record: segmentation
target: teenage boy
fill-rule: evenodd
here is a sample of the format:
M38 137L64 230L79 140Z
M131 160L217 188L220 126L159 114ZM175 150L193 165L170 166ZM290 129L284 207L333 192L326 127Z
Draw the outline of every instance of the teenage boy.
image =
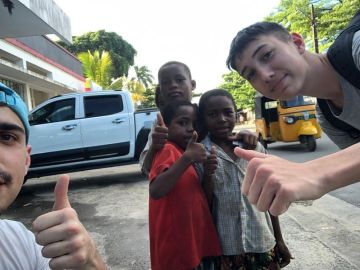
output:
M55 200L53 211L38 217L33 223L34 234L28 230L19 222L0 219L0 261L1 269L35 270L52 269L107 269L97 250L94 241L79 220L76 212L70 205L67 195L69 180L68 175L62 175L55 186ZM13 90L0 83L0 214L15 200L22 186L26 174L30 165L30 157L31 147L28 143L29 133L28 111L24 102Z
M298 95L312 96L324 100L332 116L345 122L355 130L360 130L360 116L357 111L360 103L360 89L341 76L334 67L334 62L330 62L328 54L315 54L306 50L303 38L295 33L291 34L279 24L266 22L261 22L250 26L240 31L233 40L227 62L229 68L235 70L243 77L249 81L254 88L265 96L275 99L290 99ZM247 173L241 191L248 196L249 201L257 206L260 211L269 211L276 216L285 212L293 201L300 200L316 199L337 188L354 183L360 180L360 138L359 133L341 130L326 119L323 113L318 109L319 118L322 127L325 132L342 150L334 154L303 163L295 163L273 156L236 148L237 155L250 161ZM352 44L340 43L340 51L350 49L354 67L360 71L360 30L348 30L345 34Z

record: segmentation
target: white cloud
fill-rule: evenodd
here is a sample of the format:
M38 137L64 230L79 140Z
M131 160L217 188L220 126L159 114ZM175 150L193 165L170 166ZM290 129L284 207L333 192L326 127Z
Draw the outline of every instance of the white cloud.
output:
M171 60L182 61L190 67L193 77L197 82L197 93L217 87L221 80L221 75L228 72L225 63L231 40L240 29L255 22L260 21L278 5L279 0L254 0L250 1L236 0L224 0L220 1L208 0L184 0L180 1L166 0L101 0L54 0L70 17L73 35L80 35L89 31L97 31L102 29L115 32L120 35L137 50L136 65L146 65L152 72L155 77L160 66L164 63Z

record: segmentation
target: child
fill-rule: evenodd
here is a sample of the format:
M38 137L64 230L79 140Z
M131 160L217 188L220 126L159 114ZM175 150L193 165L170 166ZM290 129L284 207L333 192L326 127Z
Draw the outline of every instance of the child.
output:
M222 247L223 255L215 260L215 269L223 270L244 269L277 269L289 263L291 256L283 240L277 218L258 211L255 207L250 204L246 197L241 194L241 185L246 172L247 162L235 156L234 151L235 145L228 139L232 134L236 119L236 106L233 98L228 91L220 89L216 89L204 93L201 97L199 103L200 119L208 130L208 134L202 142L209 153L213 147L215 147L218 165L213 178L205 184L207 196L210 200L214 220ZM275 246L282 253L280 266L276 257ZM256 151L265 151L261 144L257 143Z
M170 61L161 66L158 72L158 78L159 84L157 88L156 87L155 98L159 109L171 102L178 100L191 102L192 92L196 86L196 82L192 78L190 70L186 64L176 61ZM167 133L168 131L164 124L160 114L158 114L157 120L149 135L147 143L140 156L139 162L144 173L147 174L149 173L153 158L157 151L163 147L167 139Z
M202 189L200 180L193 165L196 161L202 163L208 159L203 145L196 143L197 136L194 129L197 118L197 108L188 101L177 101L164 107L162 114L164 118L164 122L168 129L168 139L163 148L156 153L149 176L150 184L149 219L151 264L152 270L163 270L180 269L189 270L197 268L204 257L211 256L216 256L221 254L220 246L205 196ZM209 178L213 171L205 169L203 178Z

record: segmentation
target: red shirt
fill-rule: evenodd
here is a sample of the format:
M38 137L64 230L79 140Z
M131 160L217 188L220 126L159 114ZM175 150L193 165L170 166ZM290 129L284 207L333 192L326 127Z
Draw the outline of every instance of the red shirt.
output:
M178 181L174 188L165 196L160 199L156 200L150 198L149 203L149 216L150 244L151 262L152 270L189 270L194 268L200 264L202 258L208 256L216 256L221 255L220 245L205 195L201 187L200 181L196 172L193 166L189 166ZM154 180L157 176L174 164L182 155L184 151L176 145L172 143L166 143L162 150L158 151L154 159L149 176L150 182Z

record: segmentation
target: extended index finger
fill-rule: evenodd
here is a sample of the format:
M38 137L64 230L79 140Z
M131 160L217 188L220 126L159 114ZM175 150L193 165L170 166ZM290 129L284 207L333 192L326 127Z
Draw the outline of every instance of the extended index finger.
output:
M250 161L254 158L264 158L268 155L255 151L251 150L246 150L239 147L234 148L234 153L239 157L244 159L248 161ZM250 166L248 166L244 179L241 189L242 193L247 196L248 194L256 172L256 168L254 168Z

